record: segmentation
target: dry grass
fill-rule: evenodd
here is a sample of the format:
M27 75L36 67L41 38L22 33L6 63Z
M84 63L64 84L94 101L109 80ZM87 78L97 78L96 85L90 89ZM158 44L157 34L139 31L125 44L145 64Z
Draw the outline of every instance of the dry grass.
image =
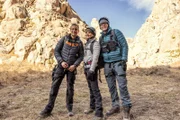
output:
M135 120L180 120L180 98L179 100L180 92L180 69L176 69L165 67L153 67L155 68L143 69L142 68L136 69L128 70L128 85L133 105L132 112L132 118ZM7 120L41 120L38 114L44 107L47 104L49 91L51 84L51 72L41 66L34 66L23 63L22 64L0 65L0 97L1 95L0 104L0 119ZM75 84L75 88L74 107L75 116L70 118L67 116L67 112L65 102L66 84L66 80L64 80L60 88L59 94L56 101L55 107L52 113L52 115L44 120L89 120L93 118L93 114L89 115L84 115L83 110L89 106L89 93L86 80L82 74L82 69L79 70ZM111 107L111 103L110 96L105 79L103 78L103 83L99 83L103 99L104 113ZM108 118L108 120L122 120L122 112L120 113Z

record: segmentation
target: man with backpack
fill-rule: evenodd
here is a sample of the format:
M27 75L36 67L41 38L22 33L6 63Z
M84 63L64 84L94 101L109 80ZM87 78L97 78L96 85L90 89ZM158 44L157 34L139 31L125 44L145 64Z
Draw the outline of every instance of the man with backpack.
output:
M86 111L85 109L84 113L87 114L91 113L95 111L95 115L94 120L102 120L103 116L102 98L101 95L98 84L98 81L97 76L98 78L97 64L100 52L100 47L99 42L95 40L96 33L95 29L92 27L87 27L86 32L87 42L85 43L84 54L84 72L87 80L90 93L90 106Z
M101 48L101 55L103 56L104 64L104 72L105 76L109 89L109 91L111 95L112 104L112 108L106 113L106 116L109 116L115 113L119 113L120 111L119 96L117 90L116 83L116 79L117 81L120 92L120 95L122 103L123 109L123 119L126 120L130 120L130 116L131 102L130 97L127 86L126 71L126 65L128 54L128 45L126 40L122 32L117 29L112 29L110 26L108 18L104 17L103 17L99 19L99 25L101 30L102 30L101 34L102 34L99 40Z
M78 35L77 35L79 31L79 26L76 24L72 24L70 28L70 31L71 33L61 38L57 44L55 48L55 49L54 53L58 64L56 68L54 68L52 76L52 83L49 97L49 101L45 108L40 114L43 117L49 116L51 113L54 107L55 101L58 94L58 91L63 79L65 76L66 74L67 82L66 101L66 106L68 111L68 115L71 116L73 116L74 115L72 111L73 107L74 86L76 74L76 69L83 59L84 52L83 45L83 44Z

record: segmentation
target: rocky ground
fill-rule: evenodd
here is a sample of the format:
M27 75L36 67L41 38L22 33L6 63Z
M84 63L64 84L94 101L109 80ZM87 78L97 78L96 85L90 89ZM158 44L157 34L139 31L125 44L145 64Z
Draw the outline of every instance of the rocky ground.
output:
M171 68L164 66L159 66L161 67L147 68L148 69L139 68L128 70L128 76L127 74L129 91L131 93L131 97L133 105L131 118L134 120L180 120L180 68ZM18 64L4 65L0 65L0 119L5 120L39 120L43 119L39 117L39 112L43 109L46 104L48 100L48 96L51 83L51 71L41 66L35 66L29 65L25 63L16 63ZM89 101L89 93L86 81L84 75L80 74L83 70L79 69L75 86L74 109L75 116L68 118L65 103L66 81L64 80L61 86L59 94L57 98L56 104L51 116L44 120L89 120L93 118L93 114L91 115L84 115L83 113L84 109L88 107ZM104 114L111 107L110 96L105 79L103 77L103 83L99 83L101 92L103 97ZM108 120L122 120L122 110L121 113L108 118Z

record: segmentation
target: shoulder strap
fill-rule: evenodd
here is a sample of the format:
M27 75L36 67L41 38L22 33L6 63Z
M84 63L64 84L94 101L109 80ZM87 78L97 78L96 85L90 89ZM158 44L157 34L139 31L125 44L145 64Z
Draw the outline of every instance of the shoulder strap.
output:
M68 35L64 36L63 42L65 43L65 42L69 40L68 36L66 36Z
M112 35L111 40L112 40L116 41L118 45L119 48L121 46L119 42L115 33L115 29L114 29L112 30L111 31L111 37Z
M61 50L63 49L65 42L67 38L67 36L64 36L62 40L61 38L62 42L63 40Z
M114 29L112 30L111 31L111 40L119 41L117 39L117 37L115 33L115 29Z
M93 55L93 50L94 42L97 40L95 40L91 42L90 49L90 50Z
M100 46L102 44L104 37L102 34L99 38L99 40Z

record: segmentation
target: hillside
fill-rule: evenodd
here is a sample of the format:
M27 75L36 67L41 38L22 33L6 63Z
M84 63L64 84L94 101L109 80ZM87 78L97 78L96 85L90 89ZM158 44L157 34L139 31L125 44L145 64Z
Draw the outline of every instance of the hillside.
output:
M85 26L87 26L85 22L81 20L77 14L72 8L66 0L61 0L59 3L59 0L5 0L1 0L0 3L0 55L1 53L0 63L10 63L16 61L22 62L23 61L27 61L32 64L40 64L44 65L48 67L56 62L53 54L54 48L58 40L69 32L69 26L73 23L77 23L80 27L80 34L79 34L82 39L84 38L84 30Z
M150 15L146 20L146 21L138 31L134 39L133 44L132 42L130 46L129 59L129 63L138 67L148 67L160 65L170 65L174 67L180 67L180 15L180 1L178 0L155 0L155 2L154 6Z

